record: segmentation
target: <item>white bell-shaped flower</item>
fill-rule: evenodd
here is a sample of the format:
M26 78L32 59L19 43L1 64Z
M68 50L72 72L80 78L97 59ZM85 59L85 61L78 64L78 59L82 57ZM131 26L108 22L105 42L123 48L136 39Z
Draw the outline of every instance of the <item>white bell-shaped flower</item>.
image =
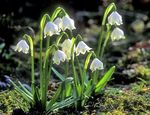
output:
M62 19L58 17L58 19L57 17L54 21L54 25L55 23L58 27L59 31L60 32L62 28Z
M92 48L88 47L83 41L80 41L77 46L76 49L76 56L78 56L81 52L81 54L85 54L87 50L88 53Z
M121 31L121 29L117 27L112 31L111 36L112 41L116 40L125 39L124 33L122 29Z
M68 16L64 16L63 18L62 16L62 30L65 31L67 29L71 30L76 29L74 22L75 21Z
M58 65L61 63L59 62L64 62L66 59L66 55L63 51L59 50L57 50L54 54L53 58L53 62Z
M59 34L59 30L57 25L51 22L49 22L45 25L44 32L44 38L48 37L46 36L51 36L55 34Z
M61 46L62 46L62 51L66 54L67 58L67 60L70 60L71 58L71 51L72 45L73 45L71 40L69 39L65 39Z
M90 66L90 68L92 72L96 70L102 70L103 68L103 63L97 58L95 58L92 62Z
M113 11L108 17L108 23L111 25L119 25L123 24L122 20L122 16L116 11Z
M22 40L18 42L15 48L15 51L21 52L21 51L26 54L29 52L29 46L25 40Z

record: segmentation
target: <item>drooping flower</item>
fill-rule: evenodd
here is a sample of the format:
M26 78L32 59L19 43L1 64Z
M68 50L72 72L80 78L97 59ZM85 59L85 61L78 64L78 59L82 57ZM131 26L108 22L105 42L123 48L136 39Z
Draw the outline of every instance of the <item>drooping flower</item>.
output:
M116 11L113 11L108 17L108 23L111 25L119 25L123 24L122 20L122 16Z
M71 58L71 51L72 45L73 45L71 40L69 39L65 39L61 46L62 46L62 51L66 54L67 58L67 60L70 60Z
M76 49L76 53L77 57L81 52L81 54L85 54L87 50L88 53L89 51L89 50L93 49L89 47L82 41L80 41L77 46Z
M44 32L44 38L48 37L46 36L51 36L55 34L59 34L59 30L57 25L51 22L49 22L45 25Z
M121 31L121 29L117 27L112 31L111 36L112 41L116 40L125 39L124 33L122 29Z
M72 19L68 16L64 16L63 18L62 16L62 30L65 31L67 29L71 30L76 29L76 28L74 24L74 20Z
M15 51L21 52L21 51L26 54L29 52L29 46L25 40L22 40L18 42L15 48Z
M53 62L58 65L61 63L59 62L64 62L66 59L66 55L63 51L59 50L57 50L54 54L53 58Z
M97 58L95 58L92 62L90 66L90 68L92 72L96 70L102 70L103 68L103 63Z
M62 28L62 19L58 17L58 19L57 17L54 21L54 25L55 23L58 27L59 31L60 32Z

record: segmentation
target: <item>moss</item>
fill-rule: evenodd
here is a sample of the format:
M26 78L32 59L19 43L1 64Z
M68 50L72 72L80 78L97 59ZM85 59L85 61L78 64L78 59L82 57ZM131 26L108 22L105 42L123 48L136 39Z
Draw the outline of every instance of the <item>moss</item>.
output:
M105 111L114 115L117 111L119 113L116 115L120 115L120 111L121 112L123 113L121 115L125 113L126 114L145 114L150 113L150 90L145 90L145 88L149 89L150 88L148 85L147 87L145 86L141 87L137 92L137 90L133 90L133 89L138 86L134 84L135 85L130 85L133 87L128 89L122 88L124 89L115 88L111 88L107 89L105 95L104 94L105 100L103 103L100 103L107 108L109 109L105 109ZM144 93L143 91L144 88ZM116 90L115 92L113 91ZM143 93L140 92L142 91Z
M29 104L23 99L21 95L20 95L14 90L10 90L12 91L5 91L0 93L0 114L5 113L5 114L9 114L14 110L12 109L19 108L20 108L24 110L24 111L28 111Z

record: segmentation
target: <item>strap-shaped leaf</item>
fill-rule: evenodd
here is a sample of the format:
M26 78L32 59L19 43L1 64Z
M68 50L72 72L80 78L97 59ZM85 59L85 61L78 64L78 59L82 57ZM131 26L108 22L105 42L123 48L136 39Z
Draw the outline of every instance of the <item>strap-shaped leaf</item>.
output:
M32 97L32 93L23 86L19 80L18 82L21 87L23 91Z
M77 101L77 98L70 97L60 102L55 103L51 109L47 111L49 112L48 113L51 111L53 111L57 109L63 108L64 107L69 106Z
M34 97L35 103L38 102L36 103L40 102L40 95L38 87L35 88L35 93Z
M10 81L13 85L15 87L16 91L18 91L20 95L22 95L24 99L30 103L33 103L33 98L30 96L20 88L11 80Z
M91 93L92 91L92 78L90 81L89 80L85 89L84 95L88 97Z
M50 110L51 109L53 104L55 103L60 95L62 88L61 84L55 94L47 105L47 108L45 109Z
M58 72L53 66L52 69L52 70L55 74L61 81L65 81L65 77Z
M97 93L101 93L100 92L105 86L111 77L115 70L115 66L114 66L110 68L102 78L98 83L96 86L95 92Z
M66 97L69 97L71 94L72 88L72 84L71 83L67 83L66 86Z

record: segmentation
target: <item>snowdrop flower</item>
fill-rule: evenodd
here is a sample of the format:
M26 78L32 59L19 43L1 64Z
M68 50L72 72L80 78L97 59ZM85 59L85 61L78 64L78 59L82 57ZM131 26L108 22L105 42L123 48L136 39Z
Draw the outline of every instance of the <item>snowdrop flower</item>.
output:
M21 51L26 54L29 52L29 46L25 40L22 40L18 42L15 48L15 51L21 52Z
M103 63L97 58L95 58L92 62L90 66L90 68L92 72L96 70L102 70L103 68Z
M63 16L65 17L62 17L62 30L65 31L67 29L71 30L76 29L74 24L74 20L67 16Z
M111 36L112 41L116 40L125 39L124 33L122 29L121 31L121 29L117 27L112 31Z
M62 19L61 18L57 18L54 20L54 25L55 23L58 27L59 31L60 32L62 28Z
M76 56L78 56L81 52L81 54L85 54L87 50L88 53L89 51L89 50L93 49L89 47L82 41L80 41L77 46L76 49Z
M119 25L123 24L122 19L122 17L118 12L114 11L108 16L108 23L111 25L116 25L114 24Z
M54 63L58 65L59 65L62 60L63 63L66 59L66 55L63 51L59 50L57 50L54 54L53 59Z
M62 51L66 54L67 58L67 60L70 60L71 58L71 51L72 45L73 45L71 40L69 39L65 39L61 46L62 46Z
M46 36L51 36L55 34L59 34L59 30L57 25L51 22L49 22L45 25L44 32L44 38L46 38Z

